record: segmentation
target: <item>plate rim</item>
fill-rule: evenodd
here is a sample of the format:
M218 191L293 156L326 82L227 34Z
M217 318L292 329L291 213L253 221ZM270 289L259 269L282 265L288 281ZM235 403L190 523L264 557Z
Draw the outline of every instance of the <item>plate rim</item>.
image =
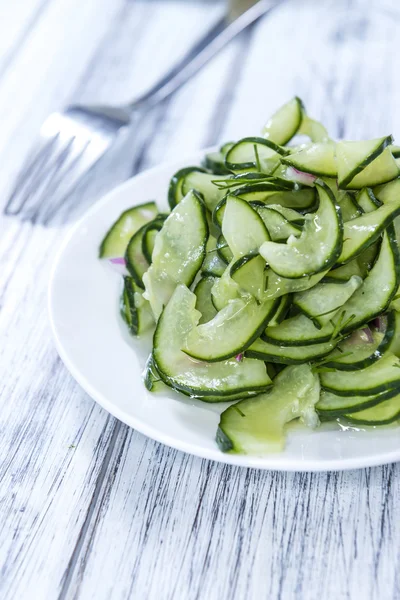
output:
M222 464L228 464L234 466L286 472L318 472L341 471L379 466L400 461L400 443L398 450L377 454L368 455L352 458L344 458L319 461L315 459L295 459L286 458L281 462L274 460L282 454L271 454L260 457L251 455L227 454L221 452L218 448L212 449L203 448L195 444L189 444L157 429L120 409L102 393L93 387L84 374L80 372L64 347L58 332L53 310L54 304L53 300L55 281L55 277L63 256L71 241L86 221L123 190L142 178L161 169L168 169L180 164L186 158L183 156L173 161L164 162L142 172L115 186L94 203L78 220L75 224L69 227L54 257L48 281L47 306L52 335L56 349L65 367L80 386L89 396L105 410L117 419L146 436L169 447L203 459L212 460ZM188 162L200 162L205 153L216 149L208 148L189 155Z

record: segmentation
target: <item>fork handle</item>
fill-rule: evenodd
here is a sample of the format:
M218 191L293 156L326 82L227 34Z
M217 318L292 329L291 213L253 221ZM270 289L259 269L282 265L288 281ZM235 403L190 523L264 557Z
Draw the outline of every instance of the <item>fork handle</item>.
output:
M153 106L165 99L178 89L192 77L235 37L267 12L268 12L284 0L260 0L231 23L225 17L221 20L198 42L194 48L153 86L126 106L130 113L140 108Z

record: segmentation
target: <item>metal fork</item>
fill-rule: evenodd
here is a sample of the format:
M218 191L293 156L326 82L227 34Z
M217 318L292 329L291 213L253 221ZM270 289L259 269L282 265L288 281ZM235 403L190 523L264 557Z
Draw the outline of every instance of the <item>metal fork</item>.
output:
M133 116L139 111L147 110L164 100L178 89L195 74L231 40L261 16L276 6L281 0L250 0L254 5L237 17L237 6L232 5L226 16L213 27L196 45L190 52L150 89L127 105L119 106L71 105L61 112L53 112L42 125L35 152L30 156L18 175L16 185L5 209L5 214L12 215L20 214L25 219L34 220L45 199L51 199L53 211L73 189L78 182L111 146L120 132L130 124Z

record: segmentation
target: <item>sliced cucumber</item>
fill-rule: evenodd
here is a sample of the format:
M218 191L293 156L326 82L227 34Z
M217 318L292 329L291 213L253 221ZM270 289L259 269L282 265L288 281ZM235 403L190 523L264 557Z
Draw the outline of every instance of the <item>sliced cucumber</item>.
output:
M398 394L398 390L394 389L393 390L385 391L375 395L367 396L348 395L340 396L332 393L325 390L321 390L320 399L316 406L316 409L321 418L325 420L334 419L345 415L350 412L355 413L374 406Z
M154 220L147 224L143 233L142 240L142 251L143 255L148 263L151 264L152 260L152 253L154 248L155 238L157 234L162 228L164 222L168 215L158 215Z
M311 275L330 268L337 260L342 250L342 234L343 228L340 211L335 203L332 191L321 181L316 184L319 196L319 206L316 212L307 215L302 233L299 238L291 237L285 245L273 242L265 242L260 248L260 253L275 272L282 277L297 278Z
M201 268L201 272L204 277L208 275L217 277L221 277L224 272L226 268L226 264L220 257L217 251L217 240L214 236L210 235L207 242L206 247L206 254Z
M286 294L280 298L280 301L276 311L269 323L270 327L278 325L285 319L290 309L292 302L292 294Z
M303 364L310 361L327 356L333 350L336 345L334 341L330 341L323 343L305 346L280 346L266 342L262 339L258 339L245 351L245 355L250 358L255 358L269 362L275 363L292 364Z
M235 259L250 253L256 253L261 245L270 239L267 229L263 221L257 212L250 204L241 198L230 195L227 199L222 225L222 233L232 252Z
M234 259L233 254L226 240L222 234L218 237L217 244L217 251L220 258L224 263L226 265L227 265Z
M325 127L318 121L312 119L305 114L298 132L300 134L308 136L312 142L317 143L323 142L325 143L331 141L328 133Z
M398 249L394 237L393 227L390 227L384 234L378 257L374 265L360 288L356 290L347 303L343 306L344 318L349 323L341 329L343 333L351 332L384 312L389 305L392 298L396 292L400 276L400 262Z
M253 297L233 299L209 322L198 326L189 333L185 344L182 350L195 359L210 362L220 361L240 354L258 338L275 312L279 301L275 300L266 300L258 304Z
M374 264L380 249L381 240L378 239L378 241L374 243L361 252L354 260L356 260L359 266L362 278L364 279L368 274L372 268Z
M295 168L301 171L318 176L325 177L337 177L337 168L335 156L335 147L333 143L316 143L310 145L303 149L281 158L282 163Z
M345 417L350 421L356 424L359 424L375 426L389 424L400 419L400 394L390 399L382 402L372 407L359 412L346 414Z
M383 185L378 186L374 188L373 192L379 202L381 202L384 204L391 203L396 200L399 196L400 192L400 179L396 179L392 181Z
M364 187L371 187L380 185L388 182L398 177L399 173L399 168L396 159L395 160L387 147L385 150L348 183L346 185L342 184L341 187L346 187L346 189L360 189Z
M374 211L382 205L373 193L372 188L365 188L361 189L357 196L356 200L358 205L360 206L364 213L369 213Z
M381 234L400 212L400 197L383 205L372 212L367 213L351 221L344 224L343 237L344 238L342 251L338 259L338 263L342 264L351 260L378 239Z
M204 165L206 169L210 170L213 174L218 175L225 175L230 173L228 169L226 168L225 163L225 155L220 151L212 152L205 155L204 161Z
M282 321L278 326L268 326L265 331L261 336L264 341L277 345L290 346L306 346L331 341L334 330L334 326L330 323L319 329L313 324L312 320L302 314L300 314Z
M337 195L337 202L340 208L342 216L343 222L345 223L361 216L362 211L354 199L350 195L349 193L343 192Z
M369 334L361 330L357 330L348 338L341 342L338 346L327 359L325 366L339 370L352 371L364 368L372 364L381 358L385 351L389 350L395 331L395 321L394 314L391 314L385 334L375 330L370 330Z
M293 209L276 204L268 204L268 208L269 208L278 212L291 223L300 227L304 224L305 216Z
M357 258L351 261L340 267L338 267L329 271L324 278L323 282L333 282L340 281L342 282L347 281L353 276L357 276L362 277L362 273Z
M269 233L271 240L276 242L281 241L286 241L291 235L297 237L301 234L301 227L293 224L289 221L278 211L267 206L262 206L255 204L254 207L255 209L261 217Z
M265 261L259 254L251 254L242 257L232 264L230 271L230 275L233 281L239 285L241 289L255 297L259 301L263 300L265 288Z
M185 197L173 210L164 223L163 227L156 238L152 259L152 264L143 276L143 282L145 286L145 298L149 300L156 320L159 316L163 308L167 303L178 283L190 285L193 281L204 260L206 243L208 236L208 228L205 209L203 203L196 193L190 191Z
M142 226L151 221L157 216L158 210L155 202L150 202L133 207L123 212L107 233L101 243L99 251L99 257L104 258L123 257L129 242L135 232L139 230Z
M316 327L321 328L328 323L363 283L361 277L353 276L346 282L324 283L320 283L311 289L294 294L293 299L293 304L297 306L305 315L311 319Z
M386 136L384 137L371 140L359 141L342 141L337 143L336 148L336 152L338 175L338 182L340 187L345 187L361 172L380 155L381 155L386 147L393 142L392 136Z
M270 269L267 269L265 273L265 298L273 298L282 296L286 294L307 290L317 284L327 273L327 271L322 271L310 277L298 278L297 279L285 278L279 276Z
M400 389L400 359L395 356L391 353L387 352L380 359L369 366L363 369L355 371L332 370L320 373L321 384L323 388L338 395L348 395L352 394L361 396L377 394L390 389Z
M211 290L217 278L212 276L208 276L206 277L202 277L197 284L194 290L194 292L197 298L195 307L202 315L199 321L199 324L205 323L209 321L214 318L217 313L211 298Z
M251 394L259 393L266 390L272 384L263 362L251 359L245 359L239 362L234 359L216 363L203 363L194 361L181 351L190 332L196 326L201 315L195 308L196 296L183 285L178 285L162 314L158 322L153 341L154 347L153 354L156 367L162 378L169 386L186 394L200 398L215 397L222 401L229 395L249 392Z
M138 286L144 289L143 278L144 273L149 269L149 263L146 259L143 253L143 238L148 226L144 225L134 234L130 240L126 249L125 258L127 268L130 274L133 278L137 286Z
M287 144L298 131L302 122L304 111L304 107L301 100L297 97L294 98L277 110L267 122L262 130L262 135L266 138L278 144L283 145Z
M314 406L318 402L320 389L318 376L314 374L309 365L288 366L276 376L271 392L259 396L253 399L246 399L230 407L221 414L216 441L223 452L261 454L266 452L282 450L285 441L284 426L293 419L299 418L309 426L313 427L317 426L319 422Z
M130 333L136 336L140 336L146 331L154 325L154 318L149 304L143 297L140 289L135 283L133 278L126 276L124 279L124 285L121 297L120 312L125 322L127 323Z
M267 139L256 137L248 137L240 140L229 149L226 155L225 165L229 170L234 172L253 171L272 173L279 164L280 156L288 153L288 150Z
M212 212L217 204L226 194L225 190L221 189L212 182L224 179L224 177L213 175L215 174L205 173L198 170L192 170L182 177L181 190L184 197L192 188L199 193L200 193L208 210Z
M184 179L187 174L194 172L200 172L205 173L205 169L195 166L190 167L186 167L176 172L172 177L170 181L168 192L168 202L171 210L183 199L184 195L182 191L182 184Z

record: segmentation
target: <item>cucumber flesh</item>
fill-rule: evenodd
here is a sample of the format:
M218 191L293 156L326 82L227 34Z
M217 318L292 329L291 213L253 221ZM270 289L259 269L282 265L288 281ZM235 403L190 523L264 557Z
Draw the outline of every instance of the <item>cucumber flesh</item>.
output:
M321 390L320 399L316 406L316 409L321 418L325 420L332 419L345 415L350 412L355 413L370 408L398 394L397 389L393 390L385 391L375 395L367 396L348 395L340 396L325 390Z
M144 288L143 280L143 276L149 267L149 263L143 253L143 239L147 229L147 225L144 225L133 235L127 246L125 256L126 266L130 274L138 287Z
M134 207L123 212L107 233L101 243L99 251L99 257L103 258L124 257L128 244L134 233L147 223L153 220L158 215L158 210L155 202L149 202L144 204Z
M390 352L386 352L383 357L366 368L355 371L342 371L336 370L320 373L321 384L323 388L338 395L350 395L352 394L361 396L377 394L390 389L400 389L400 359L395 356Z
M337 168L335 156L335 148L334 144L328 143L316 143L289 155L281 158L282 163L295 168L301 171L318 176L325 177L337 177Z
M168 302L177 284L182 283L189 286L193 281L204 260L206 243L208 238L208 228L204 204L194 192L190 192L173 210L164 223L163 228L156 237L152 260L152 264L143 276L143 282L146 290L144 296L149 301L156 319L160 316L163 308Z
M281 241L286 241L291 236L299 237L301 233L301 227L298 226L291 223L279 212L267 206L254 206L256 210L261 217L269 233L271 240L276 242Z
M259 255L254 255L250 254L239 259L230 267L230 275L233 281L239 285L241 289L250 294L259 301L261 302L264 296L265 282L265 260Z
M305 135L309 137L313 143L318 143L322 142L326 143L331 141L328 133L325 127L319 121L312 119L306 115L304 115L302 122L298 131L299 134Z
M336 154L338 173L338 179L339 187L345 187L376 158L383 153L384 149L393 142L391 135L371 140L357 141L341 141L336 144Z
M232 300L209 322L196 327L189 333L185 344L181 349L186 353L197 360L202 360L210 362L220 361L240 354L256 340L264 329L276 310L278 300L268 300L258 303L251 297Z
M337 349L332 352L327 358L325 364L326 367L333 368L340 370L354 371L366 367L380 359L386 350L390 350L390 345L395 330L393 325L394 317L388 327L385 334L375 330L371 330L369 334L362 330L357 330L348 338L339 344Z
M293 419L299 418L309 426L316 427L319 422L314 406L318 402L320 389L318 376L313 373L309 365L305 364L286 367L274 380L274 386L270 392L251 399L246 399L230 407L221 414L216 441L223 452L251 454L258 455L268 452L282 450L285 442L285 425Z
M327 356L335 348L336 342L330 341L323 343L305 346L280 346L269 343L259 338L245 351L245 356L274 363L293 364L303 364L306 362Z
M194 172L200 172L204 173L205 171L202 167L192 166L190 167L186 167L176 172L172 177L170 181L168 192L168 202L171 210L183 199L184 195L182 189L183 180L187 174Z
M345 417L350 421L356 424L361 424L375 426L389 424L400 419L400 395L397 395L372 407L359 412L346 414Z
M264 138L252 137L242 139L231 147L228 151L226 155L225 165L229 170L234 172L255 171L267 173L272 173L279 164L280 155L285 155L288 151L275 143Z
M345 186L342 183L342 187L346 187L346 189L360 189L364 187L371 187L383 184L391 181L398 177L399 173L399 167L396 161L393 157L388 148L387 148L357 175Z
M360 206L364 213L374 212L381 204L374 195L371 188L365 188L361 189L357 196L356 200L358 205Z
M362 272L359 265L357 259L355 259L341 266L331 270L327 274L324 278L324 282L347 281L353 276L362 277Z
M215 282L217 278L211 276L207 276L200 279L195 288L194 292L197 298L195 307L202 315L199 321L199 324L205 323L213 319L217 312L212 302L211 295L211 289Z
M295 97L276 111L262 129L262 133L265 138L271 140L277 144L283 145L288 143L300 128L303 119L304 107L301 100L297 97Z
M322 181L316 184L320 200L318 209L315 213L307 214L302 234L298 238L290 237L285 245L273 242L266 242L261 246L259 251L274 272L283 277L298 278L317 273L330 268L335 263L341 252L342 246L342 235L343 227L340 212L336 204L331 190Z
M221 189L212 182L224 179L224 177L215 175L215 174L206 173L196 170L192 170L183 177L181 185L183 197L192 189L198 192L203 198L206 207L211 213L217 204L225 195L225 190Z
M210 235L207 242L206 247L206 252L204 260L201 269L201 273L203 277L208 275L217 277L221 277L224 272L226 268L226 264L220 257L217 251L217 240L214 236Z
M189 395L200 398L216 397L223 401L225 397L233 394L244 393L254 394L264 391L269 388L271 382L263 362L251 359L245 359L240 362L233 359L217 363L209 363L195 362L185 354L181 350L190 331L195 328L201 315L195 308L196 296L183 285L178 285L162 314L158 322L154 336L154 346L153 355L156 367L164 382L171 387Z
M259 215L248 202L238 197L232 196L228 196L222 224L222 233L232 252L235 259L250 253L256 253L262 244L270 239L270 237L263 221Z

